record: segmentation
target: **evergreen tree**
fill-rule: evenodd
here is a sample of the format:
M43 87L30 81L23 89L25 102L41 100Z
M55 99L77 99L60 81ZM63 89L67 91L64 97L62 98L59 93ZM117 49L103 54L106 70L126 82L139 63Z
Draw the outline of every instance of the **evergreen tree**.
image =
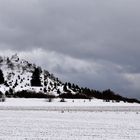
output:
M46 87L45 89L44 87L44 93L48 92L47 91Z
M75 86L76 89L80 89L78 85Z
M4 82L4 78L2 70L0 68L0 84L3 84Z
M60 94L61 93L59 89L57 90L57 94Z
M11 88L10 87L9 92L10 97L12 97L14 93L13 89Z
M76 92L76 87L74 83L73 82L72 87L73 91Z
M39 68L35 68L34 73L33 71L31 82L31 86L38 86L36 87L42 86L41 83L40 76L41 72Z
M66 93L68 91L67 87L67 83L65 83L63 87L63 89Z
M6 87L10 87L9 86L7 82L6 80L4 83L4 84Z
M71 90L71 83L68 83L68 86Z
M74 90L75 88L75 84L73 82L72 87Z
M45 80L44 82L44 86L47 86L47 82Z

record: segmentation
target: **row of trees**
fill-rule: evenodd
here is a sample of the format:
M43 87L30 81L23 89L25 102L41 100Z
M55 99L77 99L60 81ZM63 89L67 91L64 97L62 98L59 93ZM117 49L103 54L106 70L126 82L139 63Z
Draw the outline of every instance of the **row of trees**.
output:
M89 99L93 98L102 99L105 101L107 101L107 102L111 100L118 102L121 101L133 103L134 102L140 103L140 101L136 99L131 98L131 99L126 97L120 96L122 95L117 94L111 90L109 89L102 91L90 89L86 87L85 88L81 88L77 85L69 83L65 83L63 88L64 92L68 93L66 95L65 93L63 94L64 93L60 94L61 99L62 98L80 98L84 99L82 98L87 99L85 98ZM75 92L75 94L73 94L72 95L71 90Z
M90 99L94 97L98 99L102 99L107 101L112 100L121 101L132 102L136 102L140 103L140 101L139 101L135 99L131 99L123 97L118 94L116 94L111 90L109 89L101 92L101 91L91 89L87 88L82 88L77 85L69 83L65 83L63 86L63 89L64 93L61 93L59 89L57 89L57 93L59 94L59 97L64 98L82 98L86 99L86 98ZM44 97L48 97L44 93L48 91L44 88L44 90L38 94L34 93L35 92L24 91L18 92L14 94L12 88L10 88L9 91L6 92L6 95L10 97L10 96L21 97L39 97L37 98ZM31 86L40 87L42 86L41 81L40 75L42 71L41 68L37 67L36 66L33 72L31 82ZM8 85L6 81L4 81L4 78L2 70L0 68L0 84L4 84L6 83L8 87ZM76 93L74 94L72 94L72 91ZM56 88L56 83L55 86Z

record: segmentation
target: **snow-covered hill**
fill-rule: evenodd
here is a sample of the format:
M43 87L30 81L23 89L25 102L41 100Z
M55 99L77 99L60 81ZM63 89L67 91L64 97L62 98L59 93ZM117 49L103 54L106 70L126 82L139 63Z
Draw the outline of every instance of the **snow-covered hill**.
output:
M112 100L120 101L129 102L133 103L134 102L140 103L140 101L133 99L126 98L119 95L110 90L110 89L102 91L98 91L93 89L79 87L79 86L74 84L68 83L64 83L62 82L52 74L46 70L42 69L42 68L37 66L34 64L28 62L28 61L21 59L16 54L10 57L0 57L0 94L1 92L0 97L3 93L4 94L9 97L22 97L39 98L51 96L63 98L94 98L103 99L107 101Z
M61 93L64 93L63 86L64 88L64 85L59 79L55 77L47 71L46 70L42 70L39 66L40 74L40 76L41 86L31 86L31 82L32 76L34 71L37 66L34 64L29 63L28 61L19 59L19 58L16 54L11 57L12 58L6 57L0 57L0 69L2 70L4 77L5 83L0 85L0 90L3 94L4 93L7 91L11 90L14 92L16 92L26 90L33 92L42 92L46 94L51 94L56 96ZM73 93L75 92L71 90Z

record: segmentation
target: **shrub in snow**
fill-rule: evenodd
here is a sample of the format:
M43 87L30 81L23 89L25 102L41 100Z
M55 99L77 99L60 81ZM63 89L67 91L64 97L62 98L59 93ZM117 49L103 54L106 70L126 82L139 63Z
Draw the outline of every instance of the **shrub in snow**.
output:
M52 102L53 100L53 98L49 98L48 97L47 102Z
M13 97L14 93L13 89L11 88L8 89L10 90L5 92L6 97Z
M66 102L64 98L63 98L59 101L62 102Z
M120 101L121 100L117 100L115 101L119 103Z
M4 94L1 92L0 93L0 102L5 102L5 98L6 99Z
M4 95L1 99L1 102L5 102L6 99Z
M64 110L61 110L61 113L64 113Z
M59 94L61 93L59 89L57 90L57 94L61 95Z

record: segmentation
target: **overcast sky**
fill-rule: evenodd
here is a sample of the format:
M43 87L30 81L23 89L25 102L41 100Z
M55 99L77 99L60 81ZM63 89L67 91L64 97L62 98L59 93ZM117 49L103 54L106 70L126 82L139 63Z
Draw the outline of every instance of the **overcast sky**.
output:
M16 52L22 58L26 59L48 70L52 73L57 76L63 81L68 81L73 82L81 86L85 86L96 89L102 90L110 88L114 90L115 92L125 96L140 98L140 64L139 60L140 54L140 0L0 0L0 55L10 56Z

